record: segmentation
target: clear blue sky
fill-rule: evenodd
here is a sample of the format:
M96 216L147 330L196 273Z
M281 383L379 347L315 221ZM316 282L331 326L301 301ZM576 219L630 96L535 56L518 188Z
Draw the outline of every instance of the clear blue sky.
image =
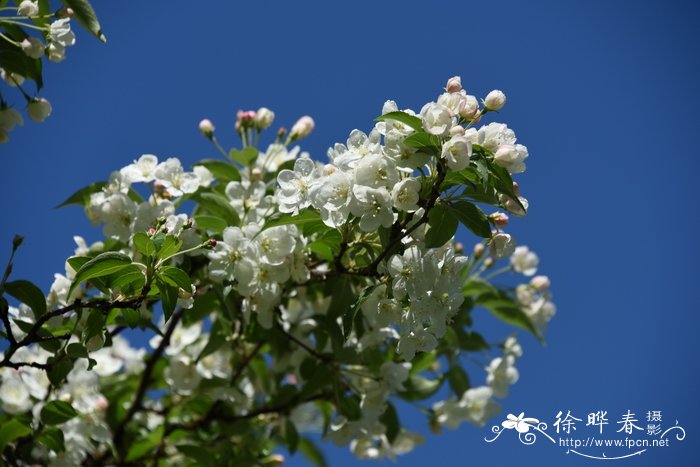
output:
M469 92L482 96L495 87L509 95L502 117L529 148L528 170L519 180L532 208L528 217L513 223L510 231L541 255L541 271L552 278L558 312L549 329L546 348L525 336L520 379L504 404L504 414L521 412L551 422L559 410L570 410L581 419L591 410L608 410L612 423L625 411L663 410L665 426L676 420L688 430L688 438L620 464L691 466L700 426L698 362L700 320L698 302L697 184L700 93L700 34L697 3L689 1L634 1L364 2L112 2L93 0L110 43L103 45L81 32L65 63L47 65L45 95L54 105L54 115L42 126L31 122L11 133L11 142L0 148L0 192L3 203L0 244L8 247L15 232L26 236L26 245L16 263L16 277L27 277L47 289L73 248L72 235L99 238L79 208L51 209L76 189L102 178L144 153L180 157L186 164L215 154L195 128L200 118L212 118L221 135L231 130L236 109L268 106L277 112L277 122L291 125L300 114L313 115L318 127L304 147L321 160L328 145L345 139L352 128L368 129L388 97L414 109L435 98L447 78L458 73ZM465 425L460 430L428 437L426 444L398 465L421 466L437 462L447 465L592 465L598 461L577 458L541 441L529 448L518 443L510 432L491 446L482 440L490 431ZM355 464L345 449L327 448L333 466ZM408 425L425 432L423 419L409 413L403 417ZM491 326L487 317L477 313L477 325ZM305 465L298 457L290 465Z

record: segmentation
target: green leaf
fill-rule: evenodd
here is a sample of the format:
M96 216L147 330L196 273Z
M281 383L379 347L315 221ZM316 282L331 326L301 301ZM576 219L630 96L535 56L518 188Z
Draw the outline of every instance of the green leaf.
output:
M528 330L539 339L542 339L541 335L528 316L524 312L519 305L510 299L500 298L480 300L477 302L482 306L486 308L499 319L509 324Z
M506 169L490 161L488 165L490 172L495 176L492 178L494 187L498 192L506 195L512 199L525 211L525 209L514 190L512 177Z
M43 293L37 286L30 282L25 280L19 280L6 283L4 288L7 293L28 306L32 309L36 319L46 313L47 309L46 303L46 299Z
M362 411L360 405L360 400L358 396L353 394L353 395L348 397L340 394L339 400L338 398L339 403L337 408L339 412L350 420L359 420L362 416Z
M113 274L104 278L106 284L109 288L116 289L126 294L135 294L142 290L145 284L146 279L143 270L134 264L131 264Z
M101 41L106 43L106 38L101 29L101 27L96 14L88 0L62 0L62 3L68 7L72 8L74 12L74 16L81 25Z
M63 432L59 428L55 427L49 427L44 430L38 438L38 441L43 444L49 449L57 453L65 451L65 444Z
M100 192L106 184L106 182L95 182L77 191L70 196L63 202L55 208L60 208L66 206L74 204L82 205L86 205L89 201L91 195L95 193Z
M207 160L202 160L196 163L195 166L199 165L205 167L212 173L215 178L223 182L236 181L240 181L241 179L240 173L236 167L227 162L215 159L205 159Z
M241 150L237 150L233 149L230 151L229 156L233 161L237 162L243 166L249 166L258 156L258 150L252 147L248 147Z
M9 421L3 422L0 426L0 453L4 451L5 447L9 444L20 438L30 435L32 432L31 428L15 419L10 419Z
M296 215L286 214L282 214L267 220L262 230L276 226L293 224L302 227L306 224L313 223L322 223L319 212L312 209L304 209Z
M141 315L139 310L134 309L130 308L122 309L122 315L127 325L132 329L138 327L141 321Z
M225 220L215 216L207 215L198 215L194 217L195 224L199 229L216 233L222 233L223 231L228 225Z
M156 278L155 282L158 288L166 321L168 320L174 311L177 303L178 293L178 287L169 285L160 278Z
M475 332L465 332L461 328L457 333L459 338L460 348L467 351L478 351L487 350L491 347L484 339L481 335Z
M289 450L290 454L294 454L296 452L300 440L298 432L293 422L288 418L285 425L285 441Z
M112 252L105 252L86 262L77 272L74 280L69 290L68 296L70 296L76 286L83 282L94 278L106 276L122 270L131 263L131 259L127 256L120 253Z
M94 309L89 310L89 314L87 319L83 333L83 339L85 341L98 334L102 331L106 323L106 319L100 310Z
M0 40L0 67L10 72L18 74L26 78L34 80L39 90L43 87L42 70L42 64L41 59L32 59L23 52L21 48L4 39ZM0 26L4 26L2 20L0 20Z
M436 248L443 245L455 235L458 225L458 221L454 214L444 205L438 204L431 209L428 215L428 224L430 228L427 232L425 238L425 244L426 248Z
M349 337L353 327L353 324L358 313L361 313L361 307L371 294L378 285L379 284L375 284L366 288L355 301L352 307L349 312L344 314L342 319L343 323L343 331L346 342Z
M316 467L328 467L327 462L322 452L316 445L314 442L307 438L301 438L299 442L298 450L303 454L310 463Z
M491 227L487 217L480 208L473 204L466 201L459 201L447 205L450 210L461 223L476 235L485 238L491 238Z
M432 380L417 374L414 374L409 376L408 380L404 384L405 390L398 393L400 397L409 401L413 401L425 399L433 395L440 387L442 383L441 379Z
M436 357L436 352L432 351L430 352L425 352L419 353L413 358L410 374L417 374L424 370L432 367Z
M134 234L132 239L135 247L142 255L147 256L151 256L156 253L156 249L155 245L149 235L143 232L138 232Z
M175 286L186 291L186 292L190 293L192 284L189 276L183 270L173 267L167 266L163 266L159 272L159 276L163 281L172 286Z
M425 154L432 155L438 155L440 151L439 141L422 130L415 133L410 135L403 140L404 144Z
M384 413L380 416L379 421L386 426L386 435L388 440L391 445L398 435L400 431L400 423L396 409L392 403L388 402L387 407Z
M465 391L466 392L470 387L470 382L469 378L467 374L462 367L458 365L453 365L450 369L447 374L448 381L450 386L454 392L459 399Z
M211 451L205 447L193 445L177 445L177 449L188 458L194 460L198 466L210 467L214 467L217 465Z
M417 131L423 131L422 122L420 118L401 111L397 111L393 112L389 112L374 119L376 121L396 120L407 125Z
M173 255L179 251L182 245L182 241L178 239L172 235L167 235L158 249L157 256L159 259L163 259L169 257Z
M71 343L66 347L66 352L70 357L77 358L87 358L89 357L87 349L82 344L78 343Z
M228 226L236 226L240 225L240 220L238 214L226 197L217 193L203 193L198 196L201 207L216 216L224 219Z
M57 425L65 422L79 415L78 413L69 403L59 400L55 400L46 404L41 411L41 418L42 422L48 425Z
M474 168L468 167L459 172L449 171L446 175L440 190L444 191L453 186L468 186L480 183L480 179Z

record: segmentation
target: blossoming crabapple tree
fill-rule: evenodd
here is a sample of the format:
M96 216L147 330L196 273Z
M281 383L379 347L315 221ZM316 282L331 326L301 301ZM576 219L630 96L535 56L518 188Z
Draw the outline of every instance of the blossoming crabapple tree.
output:
M26 102L26 112L34 122L42 122L52 113L52 106L46 98L33 95L24 87L27 80L35 81L36 94L43 88L42 57L52 62L61 62L66 58L66 48L74 45L76 41L75 35L71 29L70 19L74 18L101 41L107 42L96 15L88 0L61 0L62 8L52 9L49 0L18 0L11 2L0 0L0 76L6 87L15 88ZM0 144L8 141L10 132L18 125L23 125L24 121L22 114L8 103L0 91ZM10 2L15 6L7 6Z
M481 103L463 90L457 76L449 80L446 91L417 114L388 100L369 135L357 130L328 150L328 163L316 162L294 144L312 132L314 121L304 116L288 132L282 128L264 152L257 147L260 135L273 124L274 114L268 109L238 113L236 126L243 148L224 151L210 120L201 121L200 130L224 157L202 160L186 171L178 159L144 155L112 175L75 193L63 205L80 204L94 223L103 225L105 240L89 245L76 236L77 248L45 296L35 284L12 278L12 262L23 240L17 236L0 288L4 351L0 364L0 452L7 463L65 465L178 465L277 464L282 460L279 445L291 453L299 450L318 466L326 461L306 433L317 431L335 444L346 445L360 458L392 457L411 451L422 439L402 426L396 401L407 401L424 413L432 429L455 428L465 421L481 426L498 411L498 402L519 377L515 365L523 350L513 335L487 340L473 327L472 314L489 311L505 322L539 336L554 312L546 276L535 276L539 258L503 231L509 215L524 216L529 205L510 176L525 171L526 147L516 143L514 132L502 123L479 124L506 103L504 93L493 90ZM460 224L479 239L469 256L453 238ZM127 338L134 327L151 334L150 349L138 348ZM495 285L492 279L505 272L527 278L515 288Z

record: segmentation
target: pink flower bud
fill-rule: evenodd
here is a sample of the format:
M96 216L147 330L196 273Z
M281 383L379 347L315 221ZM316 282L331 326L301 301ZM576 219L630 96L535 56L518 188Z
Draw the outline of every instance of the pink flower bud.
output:
M250 180L253 181L259 181L263 179L263 175L261 170L260 169L256 167L251 170L250 175Z
M460 125L456 125L450 129L450 135L453 136L464 136L465 132L465 128Z
M315 123L313 119L309 116L303 116L292 127L290 135L292 140L296 140L304 138L312 132L315 127Z
M530 282L530 286L539 291L546 290L550 285L550 281L548 277L543 275L539 275L532 278Z
M199 125L199 129L202 135L210 139L212 138L215 130L215 127L212 122L208 119L204 119L200 121Z
M458 92L462 90L461 77L459 76L454 76L448 80L446 87L446 91L450 93L453 93Z
M212 238L208 240L208 244L210 248L212 248L216 247L217 243L217 240Z
M474 258L478 259L482 256L485 250L485 247L483 243L476 243L474 247L473 252Z
M499 110L505 106L506 100L506 96L502 91L498 90L493 90L488 94L484 100L484 104L487 109L495 111Z
M488 216L489 220L495 225L498 227L503 227L507 225L509 221L509 218L505 213L497 212Z

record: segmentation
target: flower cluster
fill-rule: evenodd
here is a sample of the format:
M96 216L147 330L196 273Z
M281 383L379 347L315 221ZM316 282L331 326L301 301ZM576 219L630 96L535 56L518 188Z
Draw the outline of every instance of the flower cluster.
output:
M0 78L9 87L18 89L27 103L26 112L33 121L41 123L52 114L52 106L46 98L30 95L23 87L26 80L35 81L37 93L43 85L41 59L45 57L48 61L61 62L66 58L66 49L75 45L76 38L71 26L71 19L75 16L98 38L105 40L94 12L88 1L81 1L77 11L65 6L54 12L49 12L49 1L23 0L15 7L3 7L0 20L6 27L0 37L2 53L0 53ZM24 125L23 116L0 96L0 144L8 141L10 132L18 125ZM39 37L34 35L39 31Z
M261 134L274 124L275 114L267 108L237 112L234 128L244 148L224 150L211 120L201 120L199 131L225 159L204 159L186 170L178 159L144 155L111 175L108 181L86 186L63 204L82 204L89 219L104 226L105 240L90 245L76 236L77 248L45 298L22 280L1 285L19 303L0 313L9 344L0 365L0 421L31 412L28 434L43 424L59 425L64 434L63 443L41 443L28 458L41 463L197 461L195 446L207 444L216 459L241 458L253 464L277 461L274 444L285 444L292 453L300 444L299 431L322 430L327 439L350 448L358 458L392 458L416 448L423 438L401 427L394 402L398 399L429 402L425 409L433 428L455 428L465 421L483 426L520 375L515 366L523 348L513 335L491 344L474 328L472 315L486 310L540 339L554 312L548 277L537 274L539 257L504 231L512 216L525 216L529 205L511 176L523 172L528 151L505 124L480 122L506 105L505 93L495 89L481 101L463 89L460 78L454 76L437 99L415 112L388 100L371 131L352 130L346 141L329 148L327 162L316 161L292 144L310 135L315 125L310 116L301 117L288 131L281 127L265 150L257 149ZM486 353L497 350L481 368L485 383L472 388L462 357L467 352ZM129 328L150 332L151 353L129 346ZM469 255L455 239L460 225L481 239ZM492 281L500 275L511 282L523 275L527 283L498 286ZM23 452L19 440L12 452Z

